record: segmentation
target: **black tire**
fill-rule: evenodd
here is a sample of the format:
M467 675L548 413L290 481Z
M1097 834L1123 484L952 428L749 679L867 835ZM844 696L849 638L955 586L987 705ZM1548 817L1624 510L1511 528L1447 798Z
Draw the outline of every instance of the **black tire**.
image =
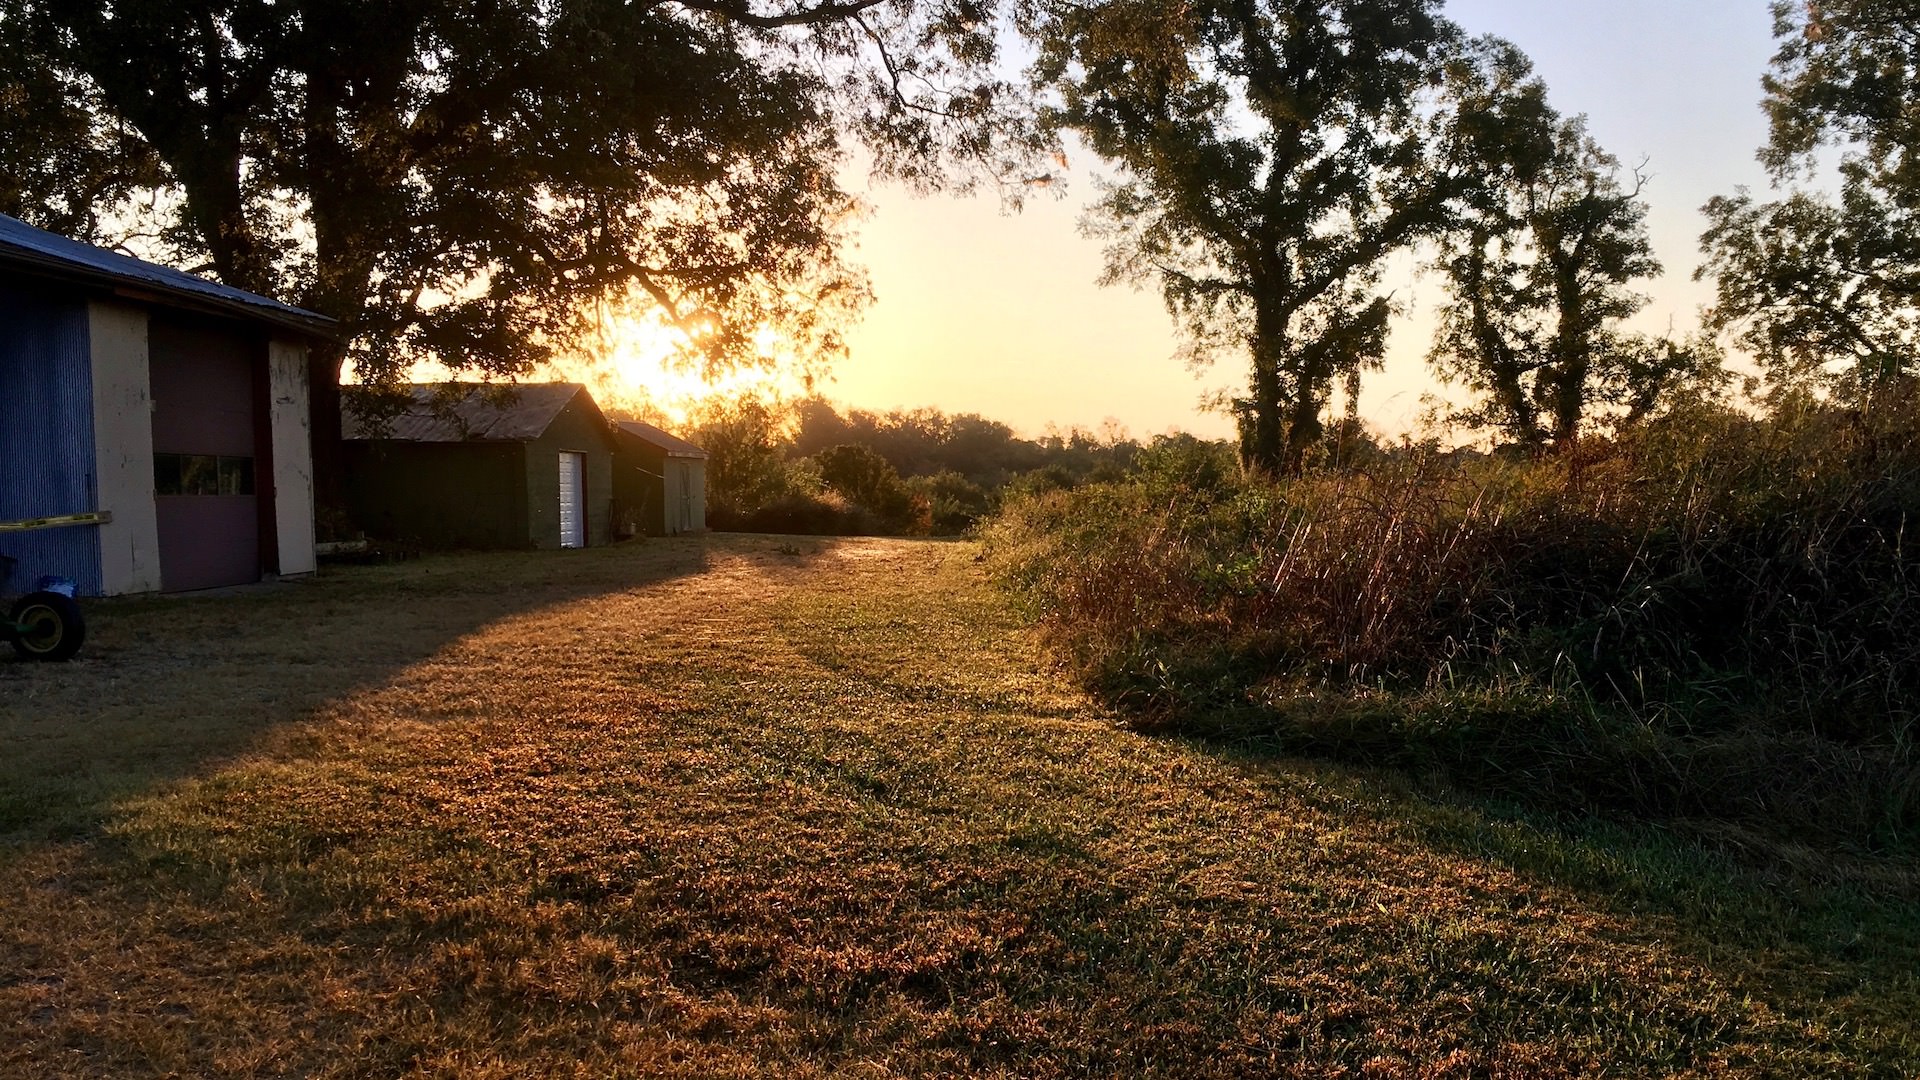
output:
M11 611L12 644L17 654L28 659L46 661L64 661L74 656L84 643L85 625L80 607L74 599L58 593L42 591L27 595L15 603Z

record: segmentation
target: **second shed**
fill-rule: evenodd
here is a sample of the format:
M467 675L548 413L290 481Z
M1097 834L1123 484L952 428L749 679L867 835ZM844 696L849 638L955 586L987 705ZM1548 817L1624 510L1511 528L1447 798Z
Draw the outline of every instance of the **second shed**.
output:
M705 530L707 452L694 444L645 422L623 421L615 425L616 450L614 480L614 493L620 516L628 528L649 535L671 535Z
M566 548L604 545L611 540L613 431L583 385L570 383L504 385L455 384L413 386L403 412L384 420L362 402L343 405L349 503L356 522L372 536L442 548Z

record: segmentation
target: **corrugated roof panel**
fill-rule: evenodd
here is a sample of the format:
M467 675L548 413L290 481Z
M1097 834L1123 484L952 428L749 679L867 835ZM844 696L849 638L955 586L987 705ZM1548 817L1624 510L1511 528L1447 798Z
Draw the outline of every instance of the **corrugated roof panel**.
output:
M558 415L584 388L578 383L536 383L505 386L454 383L409 386L412 400L404 412L388 421L384 430L377 420L356 410L349 394L342 407L342 434L346 439L386 439L415 442L528 441L540 438ZM503 401L498 394L502 389L510 393Z
M34 274L152 292L158 300L192 308L206 308L265 321L322 337L336 336L336 324L325 316L180 271L60 236L0 213L0 265Z
M665 450L670 457L708 458L709 454L697 445L675 436L656 426L638 421L619 421L618 426L629 433L646 441L651 444Z

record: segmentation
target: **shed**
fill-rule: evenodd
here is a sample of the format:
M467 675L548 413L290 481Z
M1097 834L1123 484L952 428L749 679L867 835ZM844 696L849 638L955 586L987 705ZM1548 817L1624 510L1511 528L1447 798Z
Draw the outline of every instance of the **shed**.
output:
M15 558L14 586L48 573L71 578L85 596L184 591L311 573L315 562L307 355L309 343L336 338L335 323L309 311L57 235L0 214L0 449L0 522L80 515L89 524L0 534L0 553Z
M343 407L348 501L357 522L373 536L437 547L512 549L598 546L610 542L614 434L584 386L574 383L500 385L455 383L409 386L410 400L399 415L383 420L351 398Z
M634 529L647 535L668 535L705 530L707 451L644 421L621 421L615 427L616 443L614 497L623 517L630 515Z

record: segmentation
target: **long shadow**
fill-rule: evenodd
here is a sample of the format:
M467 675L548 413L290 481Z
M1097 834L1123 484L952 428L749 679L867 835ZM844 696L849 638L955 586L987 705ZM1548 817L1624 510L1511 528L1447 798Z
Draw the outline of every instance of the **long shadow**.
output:
M0 666L0 738L11 748L37 693L88 708L81 731L47 736L61 751L120 762L134 784L150 785L246 751L274 726L299 720L361 691L405 683L406 669L491 624L537 610L545 627L558 607L700 571L711 554L750 558L758 568L800 567L834 553L835 541L811 538L722 536L710 548L665 549L657 562L644 552L454 558L344 574L276 594L102 606L100 649L65 673ZM1711 971L1739 970L1713 947L1731 941L1763 948L1761 916L1742 912L1728 931L1680 896L1680 877L1715 863L1682 843L1666 845L1675 870L1658 870L1659 832L1581 830L1504 812L1492 804L1437 794L1393 771L1300 761L1254 743L1181 739L1257 783L1297 789L1303 771L1337 794L1340 809L1371 815L1430 847L1492 861L1587 896L1594 906L1620 911ZM1141 1016L1097 976L1103 962L1145 970L1180 944L1161 932L1155 911L1104 871L1056 877L1060 864L1100 859L1073 828L1038 821L994 842L1014 851L992 878L978 878L965 854L923 856L948 873L902 878L906 896L955 915L997 905L1064 929L1061 947L1032 954L1051 974L1071 960L1095 973L1060 990L1050 974L1042 1003L1107 1008L1112 1030L1126 1032ZM645 955L667 955L677 985L695 993L752 998L797 1011L822 1008L819 984L770 971L765 945L725 953L710 946L723 935L736 943L742 926L792 933L793 902L846 903L840 864L824 864L818 894L772 888L757 906L734 898L742 879L701 867L767 858L758 848L717 849L669 866L681 883L620 925ZM291 893L243 902L275 932L308 935L320 947L425 953L421 940L472 933L471 912L456 905L413 924L406 914L355 915L359 923L317 919L359 880L336 869L311 871L313 894ZM910 752L876 740L822 754L781 747L763 754L788 783L839 785L875 802L924 794L938 807L938 773L918 769ZM609 897L629 896L660 870L665 845L614 863L557 859L524 871L535 896L582 907L597 928ZM963 974L902 975L855 967L840 993L857 1002L897 993L924 994L933 1007L952 1007L955 992L986 1001L1023 984L985 964ZM349 1064L355 1071L405 1071L451 1029L394 1031L390 1013L343 1021L362 1041ZM112 797L57 769L55 751L36 747L40 772L77 794L70 818L47 814L12 834L26 840L93 825ZM501 982L470 990L449 970L442 1007L471 1019L497 1007L507 1016L548 999ZM1037 1034L1032 1043L971 1052L980 1072L1017 1072L1053 1049ZM1142 1010L1191 1044L1212 1036L1209 1028L1177 1028L1187 1010L1165 992L1137 997ZM1228 966L1202 983L1219 1003L1268 990ZM854 856L873 867L902 861L891 832L862 840ZM1086 1075L1118 1071L1130 1045L1124 1036L1093 1051L1118 1055L1081 1068ZM158 982L130 987L116 1020L165 995ZM33 772L8 756L0 762L0 796ZM195 709L235 714L221 731L193 732ZM1890 977L1885 955L1851 967L1867 985ZM1724 887L1743 903L1760 904L1760 882L1739 878ZM1678 933L1640 916L1678 911ZM316 1061L328 1046L295 1047L293 1062ZM864 685L872 671L855 648L850 663ZM1013 701L990 695L968 703L1006 709ZM865 1046L850 1038L827 1045L851 1055ZM141 740L137 746L108 745L121 729ZM1763 977L1783 987L1790 976L1776 964ZM162 1014L141 1030L188 1023ZM1817 960L1844 955L1832 944L1810 954ZM171 698L153 689L170 678L179 683ZM493 953L487 962L510 967L511 954ZM1787 936L1812 932L1805 917Z
M245 752L273 729L304 720L358 692L386 685L399 673L470 634L502 619L701 573L715 554L765 554L766 543L722 537L661 540L582 551L440 555L388 566L327 569L313 579L211 595L87 602L89 641L79 658L61 665L0 659L0 857L39 844L84 838L97 832L113 803Z
M1633 936L1715 975L1720 985L1744 987L1761 999L1815 1014L1832 1001L1914 1000L1913 976L1920 962L1920 865L1896 858L1847 857L1776 842L1707 821L1652 821L1556 813L1446 783L1418 769L1384 766L1393 748L1357 746L1316 755L1255 732L1284 728L1282 716L1208 717L1230 735L1162 734L1163 739L1208 756L1257 786L1311 799L1317 790L1333 792L1325 806L1330 815L1361 815L1411 848L1422 848L1465 863L1501 868L1539 892L1557 893L1588 912L1607 916ZM863 662L860 643L811 638L799 643L802 654L861 684L869 696L910 706L936 702L958 709L1064 719L1070 716L1024 702L1020 687L989 695L932 681L906 679L883 663ZM1107 715L1128 715L1113 700L1096 693Z
M1911 993L1920 951L1920 867L1906 859L1845 856L1763 839L1710 821L1668 822L1551 813L1397 768L1308 755L1262 739L1167 735L1258 783L1296 785L1303 772L1359 797L1341 802L1342 808L1367 814L1428 850L1503 868L1530 883L1569 892L1590 910L1616 917L1675 953L1777 1004L1818 1011L1837 1001L1881 1002Z

